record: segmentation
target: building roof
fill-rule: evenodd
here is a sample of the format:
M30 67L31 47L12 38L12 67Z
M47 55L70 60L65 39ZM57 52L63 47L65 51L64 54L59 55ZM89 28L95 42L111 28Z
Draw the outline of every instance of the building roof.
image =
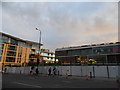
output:
M79 49L85 49L83 48L87 49L86 48L98 47L107 46L120 45L120 42L113 42L115 43L112 42L110 43L105 43L97 44L87 45L77 46L69 47L57 48L55 51L70 50Z
M36 44L40 45L38 44L40 43L31 41L21 39L21 38L16 37L2 32L0 32L1 35L2 33L2 35L10 37L14 39L28 43ZM42 45L44 44L39 44Z

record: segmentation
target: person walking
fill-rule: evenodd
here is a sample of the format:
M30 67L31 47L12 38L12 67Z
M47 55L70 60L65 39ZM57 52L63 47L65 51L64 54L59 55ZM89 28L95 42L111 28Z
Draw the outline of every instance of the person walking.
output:
M36 69L36 75L38 75L39 74L38 67Z
M51 66L48 71L49 74L47 75L51 75Z
M56 73L56 68L54 66L53 70L53 74L55 77Z
M30 69L30 75L33 75L33 71L34 67L33 65Z
M68 70L67 68L66 73L66 79L68 79L69 68Z

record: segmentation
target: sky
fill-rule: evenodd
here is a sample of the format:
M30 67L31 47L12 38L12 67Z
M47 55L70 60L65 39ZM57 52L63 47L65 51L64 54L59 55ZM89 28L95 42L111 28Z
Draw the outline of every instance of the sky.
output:
M41 30L41 34L43 46L43 48L49 49L54 52L56 48L59 48L73 46L77 46L95 44L103 43L116 42L118 41L118 3L116 2L2 2L2 32L18 37L22 39L37 42L39 42L39 31L34 30L36 27Z

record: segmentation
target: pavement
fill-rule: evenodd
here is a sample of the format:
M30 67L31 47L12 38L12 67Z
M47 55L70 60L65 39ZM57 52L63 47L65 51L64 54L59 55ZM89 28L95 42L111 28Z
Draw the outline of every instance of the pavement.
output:
M89 77L87 81L86 78L87 77L72 76L68 76L68 78L65 77L67 76L52 76L44 75L38 74L40 75L35 75L19 74L3 74L2 77L2 88L111 88L115 89L120 88L118 82L117 84L116 79L112 78L92 78L91 80Z

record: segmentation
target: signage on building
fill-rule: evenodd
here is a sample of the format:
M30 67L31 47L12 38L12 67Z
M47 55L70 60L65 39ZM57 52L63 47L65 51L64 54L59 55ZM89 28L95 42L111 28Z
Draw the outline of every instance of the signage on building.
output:
M112 48L112 52L120 52L120 47L118 48Z

